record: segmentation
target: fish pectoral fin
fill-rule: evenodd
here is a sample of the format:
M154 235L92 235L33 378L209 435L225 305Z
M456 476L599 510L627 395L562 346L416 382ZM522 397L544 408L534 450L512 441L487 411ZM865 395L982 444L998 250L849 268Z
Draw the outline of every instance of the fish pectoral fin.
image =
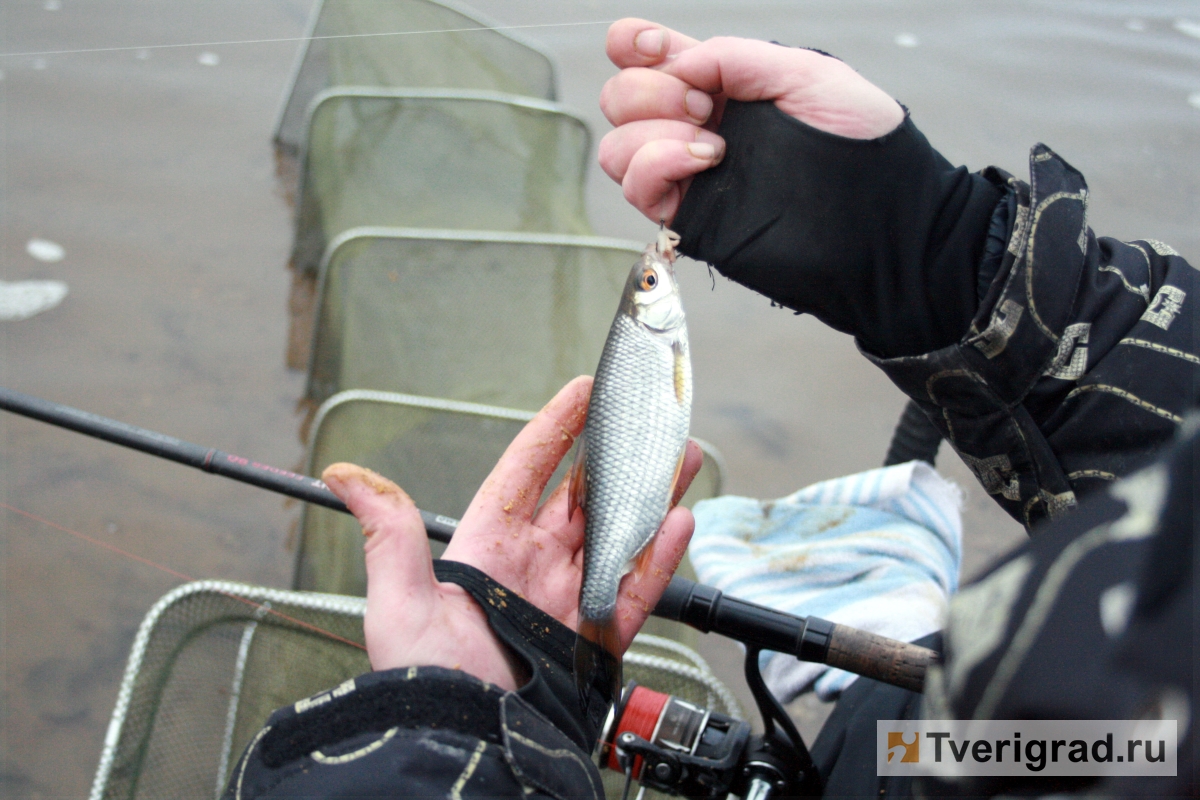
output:
M657 532L633 559L630 563L628 573L633 574L638 581L651 569L652 565L651 553L653 548L653 544L657 536Z
M586 430L578 438L574 459L568 477L568 521L572 520L577 509L586 509L587 481L587 439Z
M677 494L680 476L686 455L687 447L686 441L678 458L673 477L672 477L670 494L671 500L670 507L674 507L682 498L682 493Z

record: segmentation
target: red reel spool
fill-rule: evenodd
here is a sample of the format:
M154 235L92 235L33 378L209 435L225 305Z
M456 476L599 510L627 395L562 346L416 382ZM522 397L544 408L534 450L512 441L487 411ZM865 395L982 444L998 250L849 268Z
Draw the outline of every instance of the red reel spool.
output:
M664 708L671 696L644 687L635 685L625 702L620 719L609 743L608 767L618 772L622 771L618 761L615 743L620 735L626 732L630 732L648 741L652 741L654 733ZM638 755L634 760L632 774L633 779L638 780L642 769L642 758Z

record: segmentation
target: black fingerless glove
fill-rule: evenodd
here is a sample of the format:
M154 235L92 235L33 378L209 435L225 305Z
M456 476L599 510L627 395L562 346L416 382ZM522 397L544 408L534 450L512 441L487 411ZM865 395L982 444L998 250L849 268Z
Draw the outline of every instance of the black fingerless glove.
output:
M722 164L695 177L672 226L681 235L680 252L711 264L724 275L799 313L811 313L836 329L855 335L863 349L884 357L921 354L956 343L966 331L977 308L977 270L993 212L1004 195L1002 188L943 159L908 118L893 132L874 140L855 140L820 131L783 113L772 102L727 102L719 132L727 142Z
M576 689L573 670L574 632L474 567L456 561L434 560L434 569L438 581L459 584L476 600L486 613L493 633L524 661L531 677L517 692L520 697L544 715L584 751L590 753L595 745L606 713L614 700L608 687L598 680L593 683L589 717L579 706L579 695Z

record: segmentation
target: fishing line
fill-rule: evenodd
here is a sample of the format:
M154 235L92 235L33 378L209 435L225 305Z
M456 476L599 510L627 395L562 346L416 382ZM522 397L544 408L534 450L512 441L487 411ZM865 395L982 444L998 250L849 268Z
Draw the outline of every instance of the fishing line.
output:
M0 53L0 58L113 52L224 46L272 43L306 42L320 40L326 40L468 32L516 30L597 25L611 25L615 20L595 21L498 26L491 26L445 29L309 36L276 38L153 45L129 46L65 50Z
M183 581L190 582L197 579L147 558L125 550L115 545L63 526L39 516L0 502L1 508L77 538L88 543L110 551L137 562L150 566ZM279 611L268 605L259 603L227 592L220 592L222 595L274 615L288 622L364 651L367 649L361 644Z
M111 551L125 557L152 567L184 581L192 581L194 578L171 568L146 558L127 551L117 546L65 527L31 513L0 502L0 507L39 523L68 534L91 544Z

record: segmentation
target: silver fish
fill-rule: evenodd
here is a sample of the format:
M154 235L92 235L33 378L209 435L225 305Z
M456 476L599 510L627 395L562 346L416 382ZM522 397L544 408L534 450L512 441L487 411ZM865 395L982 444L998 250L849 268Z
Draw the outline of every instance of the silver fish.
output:
M586 515L585 551L575 654L575 678L584 710L588 709L589 688L597 677L610 685L616 698L621 688L620 650L615 612L620 579L634 568L666 516L679 474L688 437L692 399L692 377L686 322L673 266L678 235L664 229L631 270L596 371L587 417L571 472L570 513L581 507Z

